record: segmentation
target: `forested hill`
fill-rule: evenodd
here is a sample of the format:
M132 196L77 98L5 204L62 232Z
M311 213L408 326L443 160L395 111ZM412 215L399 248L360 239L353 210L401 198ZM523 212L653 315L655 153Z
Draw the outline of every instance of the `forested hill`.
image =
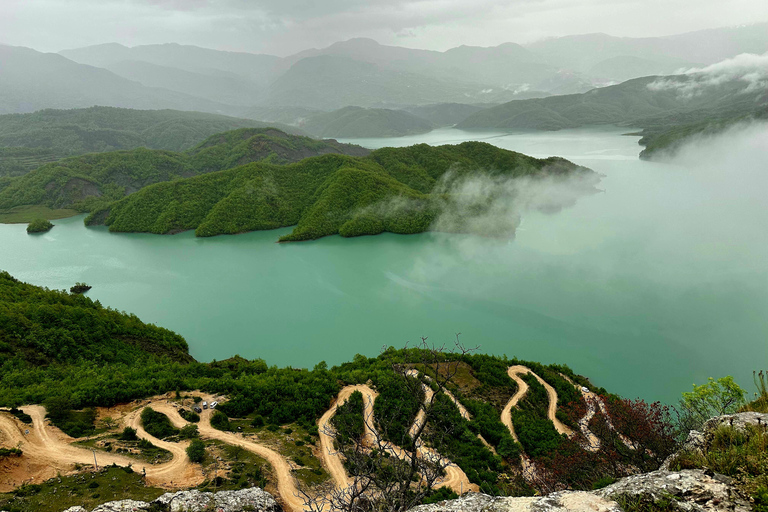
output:
M273 128L244 128L212 136L185 153L140 148L131 150L89 154L65 159L42 166L24 175L0 183L0 210L26 205L41 205L53 208L74 208L83 211L90 211L153 183L187 177L261 160L277 164L294 162L309 156L335 153L365 155L369 151L360 147L331 141L320 141L301 136L291 135Z
M133 363L155 359L182 362L191 362L186 341L180 336L166 329L141 322L136 316L109 309L85 296L41 288L18 281L6 272L0 270L0 360L4 361L1 374L11 369L15 363L43 366L89 362L98 363Z
M308 240L334 234L349 236L377 234L382 232L415 233L427 231L442 212L453 211L457 221L451 228L457 231L470 230L462 221L477 215L487 214L493 203L487 196L472 201L463 194L452 194L451 189L471 179L507 180L511 178L576 175L596 177L596 173L560 158L537 159L480 142L466 142L461 144L435 147L424 144L403 148L382 148L364 158L330 155L311 158L286 166L255 163L220 172L157 184L143 189L90 216L85 223L106 223L112 231L129 232L171 233L193 229L199 237L296 226L282 241ZM487 235L509 235L509 232L488 232Z
M617 85L595 89L585 93L526 100L513 101L475 113L457 125L459 129L476 130L484 129L503 130L556 130L586 126L611 124L644 128L658 126L668 127L736 115L747 115L768 102L768 95L763 88L750 86L749 80L726 77L721 80L717 76L691 74L665 77L647 77L630 80Z
M434 127L430 122L406 111L400 110L365 108L350 106L332 112L315 114L307 118L303 128L312 134L319 137L393 137L424 133L431 131Z
M0 151L0 175L19 175L51 160L88 153L134 149L140 147L173 151L181 151L191 148L213 134L244 127L261 127L276 126L256 121L206 113L169 110L139 110L110 107L93 107L81 109L61 110L48 109L28 114L9 114L0 116L0 148L27 148L26 151ZM278 126L290 133L300 133L298 129Z

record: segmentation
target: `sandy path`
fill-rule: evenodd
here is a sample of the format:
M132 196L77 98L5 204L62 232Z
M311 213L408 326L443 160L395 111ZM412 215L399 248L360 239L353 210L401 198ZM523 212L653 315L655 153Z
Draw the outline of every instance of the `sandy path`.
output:
M186 453L186 449L191 441L181 441L177 443L164 441L148 434L141 425L141 413L146 406L135 409L123 419L124 424L136 430L137 436L148 441L154 445L170 452L174 458L170 461L160 465L145 465L148 483L155 485L167 484L185 487L190 487L201 484L204 479L201 466L190 461ZM176 427L184 426L185 422L176 414L183 423L174 420L170 413L174 408L164 403L156 402L147 405L156 411L166 413Z
M507 374L517 383L518 387L517 391L503 409L501 416L502 423L507 427L515 441L520 442L515 432L511 417L512 408L516 407L519 402L525 395L528 392L529 386L519 375L529 373L535 377L545 388L547 392L549 401L547 415L557 431L570 437L574 435L574 432L556 418L557 402L557 394L554 388L545 381L526 366L518 365L508 367ZM524 478L528 481L534 480L536 473L536 468L526 454L521 453L521 464Z
M286 458L270 448L248 440L238 434L220 431L211 426L210 421L213 412L206 408L200 416L201 420L197 425L201 435L232 445L241 447L265 459L273 468L277 481L277 488L284 505L289 509L295 512L304 511L304 500L300 497L296 482L291 472L291 467ZM177 420L182 419L176 411Z
M373 430L373 406L377 393L367 386L363 385L345 386L339 393L335 402L323 415L318 422L318 429L320 437L322 460L338 488L346 488L353 484L347 474L340 455L334 448L333 441L333 428L330 423L338 407L344 404L355 391L360 391L363 395L365 435L364 444L370 447L375 443L376 436Z
M461 494L466 491L470 491L479 492L479 486L470 482L464 471L460 467L444 458L444 463L449 463L445 468L446 474L444 478L437 481L435 486L446 486L452 489L455 493ZM430 460L438 460L442 459L441 455L433 449L425 446L420 442L416 444L417 451L421 456ZM421 427L425 419L425 413L424 409L420 409L408 433L413 437ZM470 418L468 411L460 403L448 390L442 389L446 394L457 406L462 416L466 419ZM434 392L431 387L422 383L422 388L424 392L424 403L428 404L432 402L434 396ZM418 378L420 372L412 369L405 372L408 376ZM425 377L430 381L429 377Z
M3 433L4 445L21 448L23 452L23 461L29 467L41 465L51 469L37 475L25 475L27 481L31 476L33 481L41 481L54 475L58 472L67 473L73 470L76 463L92 467L94 460L94 452L89 449L73 445L78 440L68 436L55 427L46 425L45 418L46 410L41 406L26 406L21 409L32 417L33 423L31 427L23 424L8 414L0 414L0 429ZM146 470L147 480L153 485L164 487L183 487L196 484L188 480L194 476L194 471L190 471L188 467L189 463L185 454L181 465L177 460L174 451L174 460L168 463L156 465L148 464L126 456L96 450L96 460L99 466L115 464L121 466L130 466L139 471ZM152 437L151 442L159 446L165 442L155 442ZM29 434L24 434L25 430L29 430Z
M391 443L381 440L374 429L373 406L377 393L367 386L362 385L344 387L340 392L335 403L323 415L318 422L318 427L321 437L322 458L326 468L332 476L338 488L345 488L352 484L352 480L348 476L343 466L340 454L334 450L333 445L332 428L329 423L338 406L343 404L353 392L360 391L364 398L364 409L366 445L371 446L377 444L380 449L388 452L392 455L401 459L409 459L412 454ZM439 486L447 486L458 493L470 490L479 490L478 486L471 483L465 473L456 465L445 460L448 465L445 469L446 476L435 483ZM436 451L419 443L417 450L418 456L434 460L443 459ZM425 415L421 409L408 432L413 435L423 423ZM425 396L425 403L430 401L434 393L428 386L424 386Z
M600 440L589 428L589 423L596 413L596 408L595 404L599 401L599 397L595 394L587 389L586 392L580 385L576 384L569 378L566 375L560 374L563 378L577 389L581 394L587 406L587 412L579 421L579 427L587 442L583 449L593 452L599 451L601 444Z

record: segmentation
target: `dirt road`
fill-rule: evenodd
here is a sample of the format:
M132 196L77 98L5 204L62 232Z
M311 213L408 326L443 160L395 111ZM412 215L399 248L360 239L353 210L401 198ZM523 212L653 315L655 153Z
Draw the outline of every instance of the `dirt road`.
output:
M157 466L146 465L147 479L151 485L175 485L183 487L190 487L198 485L204 481L204 477L201 466L190 461L186 453L186 449L191 441L181 441L177 443L164 441L148 434L141 425L141 413L146 406L135 409L123 419L124 425L135 429L138 437L146 440L158 447L169 451L173 457L171 461ZM152 402L149 406L156 411L168 414L174 408L163 402ZM184 425L172 419L172 423L177 427ZM177 417L186 425L184 421L176 412Z
M57 474L72 472L75 464L94 466L94 452L89 449L73 445L77 439L71 438L55 427L46 424L44 406L26 406L21 409L32 417L32 426L25 425L6 413L0 413L0 428L3 438L3 445L20 448L24 453L21 462L30 472L20 471L18 475L3 475L3 480L0 484L0 489L14 488L25 481L40 482ZM99 466L115 464L121 466L131 466L138 471L146 470L147 480L153 485L169 488L179 488L195 485L194 471L190 471L188 459L185 454L180 465L174 452L174 460L168 463L155 465L141 462L129 457L97 450L95 454L96 461ZM35 469L41 467L47 468L46 472Z
M589 423L596 413L596 408L595 403L599 401L599 397L592 392L576 384L569 378L565 375L561 374L561 376L578 390L584 399L587 406L587 412L579 421L579 427L586 440L584 445L584 449L593 452L599 451L601 444L600 440L589 428Z
M374 428L373 405L378 394L368 386L362 385L344 387L340 392L336 401L318 422L321 439L322 454L324 465L333 477L338 488L345 488L353 484L344 469L340 454L334 450L332 432L330 421L336 411L336 407L344 403L354 391L360 391L364 398L364 409L366 445L371 447L376 446L392 455L401 459L407 459L411 457L411 453L386 441L381 440ZM471 483L465 473L456 465L444 459L447 464L445 477L436 482L438 486L446 486L458 493L470 490L479 490L478 486ZM417 450L417 456L432 459L438 459L442 458L436 451L419 443ZM423 422L425 415L421 409L408 432L414 434ZM430 402L433 392L428 386L424 386L425 402Z
M322 458L324 465L336 484L337 488L346 488L352 485L352 481L348 476L344 468L342 458L334 448L333 443L333 428L330 422L336 412L337 407L343 405L356 390L363 394L365 437L364 443L371 448L374 444L376 437L373 428L373 404L378 394L366 385L345 386L339 393L335 402L323 415L318 422L318 429L320 438Z

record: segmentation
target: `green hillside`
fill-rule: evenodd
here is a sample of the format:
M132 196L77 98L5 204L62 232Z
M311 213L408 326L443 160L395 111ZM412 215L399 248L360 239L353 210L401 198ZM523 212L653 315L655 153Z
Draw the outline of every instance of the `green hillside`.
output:
M644 128L657 125L684 122L686 117L697 111L696 118L719 117L724 113L745 113L768 101L764 91L748 89L747 81L733 80L713 87L697 84L698 77L690 74L670 77L643 77L612 86L594 89L586 93L527 100L514 101L473 114L456 127L467 130L479 130L483 129L516 131L539 130L556 130L586 126L611 124Z
M363 156L369 152L360 147L287 134L274 128L245 128L212 136L186 153L143 148L82 155L47 164L22 176L0 181L0 211L26 205L39 205L51 208L72 208L82 211L90 211L151 184L219 170L255 161L264 161L276 164L294 162L310 156L332 153L346 153Z
M593 172L560 158L537 159L480 142L466 142L461 144L435 147L424 144L403 148L385 148L375 151L365 158L331 155L310 158L285 166L255 163L220 172L157 184L143 189L91 215L85 223L105 223L112 231L129 232L171 233L193 229L199 237L276 228L296 225L293 232L280 239L284 241L309 240L332 234L347 236L375 234L383 232L414 233L426 231L443 208L451 202L451 196L431 193L450 171L453 180L483 176L508 178ZM474 205L472 214L481 214L485 205Z
M303 128L310 133L319 137L339 137L346 138L369 137L393 137L425 133L434 129L431 123L411 113L399 110L354 107L350 106L332 112L315 114L306 119Z
M692 113L681 120L671 120L666 124L660 121L646 128L641 132L642 137L639 143L646 148L640 153L640 159L657 159L672 155L684 144L696 137L714 135L740 123L745 123L768 120L768 104L747 113L738 110L729 114L714 113L707 110Z
M186 362L191 361L186 341L180 336L165 329L141 322L137 317L107 308L83 295L73 294L63 291L49 290L20 282L5 272L0 271L0 358L5 362L2 373L12 368L11 361L46 366L92 362L133 363L150 359L165 359Z
M21 147L45 150L60 157L141 147L174 151L181 151L192 147L214 134L238 128L276 126L256 121L206 113L169 110L139 110L109 107L93 107L84 109L58 110L49 109L27 114L10 114L0 116L0 147ZM289 134L299 132L294 128L288 130ZM2 165L2 155L0 151L0 170Z

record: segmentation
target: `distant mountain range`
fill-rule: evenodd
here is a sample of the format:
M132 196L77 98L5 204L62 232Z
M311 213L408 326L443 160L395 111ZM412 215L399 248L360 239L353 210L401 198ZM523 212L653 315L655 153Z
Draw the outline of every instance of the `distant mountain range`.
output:
M703 31L665 37L645 38L620 38L598 33L550 39L526 45L507 43L492 48L461 46L442 52L381 45L371 39L354 39L334 44L326 48L307 50L288 57L220 51L176 44L147 45L130 48L113 43L46 54L28 48L0 46L0 113L24 113L46 108L76 108L97 105L149 109L169 108L251 117L268 108L282 121L299 111L333 110L348 106L387 108L408 108L438 103L497 104L512 100L580 92L638 77L674 73L677 69L710 64L744 52L761 53L768 51L768 23Z

